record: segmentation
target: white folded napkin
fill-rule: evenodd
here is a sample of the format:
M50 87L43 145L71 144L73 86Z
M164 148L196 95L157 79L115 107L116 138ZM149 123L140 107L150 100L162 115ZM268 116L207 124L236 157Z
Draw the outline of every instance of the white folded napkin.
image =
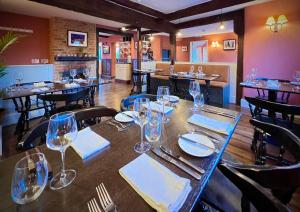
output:
M162 113L163 112L166 114L167 114L173 111L173 110L175 108L171 107L165 105L164 107L164 111L163 111L163 107L162 104L161 104L154 102L150 101L149 103L150 107L150 110Z
M45 87L48 85L46 83L42 81L42 82L33 83L33 86L37 88L41 87Z
M233 129L233 125L229 122L218 120L217 120L213 118L198 114L194 114L187 120L188 122L217 132L222 133L226 135L229 135Z
M141 197L153 208L158 211L177 211L181 208L185 201L188 195L191 190L190 180L185 178L180 177L174 173L146 154L142 154L137 158L126 165L119 170L120 175L124 178Z
M87 82L87 80L80 78L76 79L74 79L75 82L80 83Z
M75 140L73 141L71 145L72 147L78 154L82 159L85 159L97 152L104 149L111 144L110 143L110 142L93 131L88 127L84 129L79 131L77 136Z
M65 84L65 87L68 88L73 88L80 87L80 85L76 83L69 83Z
M43 92L49 90L49 88L47 87L38 87L40 88L35 88L31 90L31 92L35 92L35 93L39 92Z

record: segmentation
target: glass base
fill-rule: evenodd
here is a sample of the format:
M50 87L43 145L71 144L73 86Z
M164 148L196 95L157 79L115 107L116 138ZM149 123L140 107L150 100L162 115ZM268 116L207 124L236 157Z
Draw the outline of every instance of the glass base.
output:
M55 175L50 182L50 188L53 190L58 190L63 188L66 187L72 183L76 176L76 171L71 169L67 170L65 170L65 176L63 177L61 177L61 172Z
M198 111L200 110L196 107L191 107L190 110L194 112Z
M146 152L151 149L151 144L147 142L144 142L143 145L140 141L139 143L135 144L134 149L134 151L141 154L142 153Z

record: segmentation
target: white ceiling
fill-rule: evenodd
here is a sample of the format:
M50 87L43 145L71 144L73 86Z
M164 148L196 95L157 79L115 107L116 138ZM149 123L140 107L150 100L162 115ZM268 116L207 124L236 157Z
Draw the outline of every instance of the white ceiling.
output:
M117 28L121 28L123 26L127 26L127 24L121 23L100 18L99 18L81 13L76 12L42 4L25 0L0 0L0 10L10 12L16 13L33 16L45 18L58 17L75 20L79 20L85 22L108 26Z
M143 5L159 11L165 13L169 13L177 11L181 9L183 9L199 4L210 1L212 0L130 0L132 1Z

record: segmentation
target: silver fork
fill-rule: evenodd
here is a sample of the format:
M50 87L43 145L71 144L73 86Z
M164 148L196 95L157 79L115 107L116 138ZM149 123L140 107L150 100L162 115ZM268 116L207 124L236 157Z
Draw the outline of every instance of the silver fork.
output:
M87 203L89 211L90 212L101 212L101 210L95 198L93 198Z
M112 211L117 211L116 209L116 205L114 203L111 199L111 198L106 189L103 183L102 183L96 187L96 189L101 205L105 212Z

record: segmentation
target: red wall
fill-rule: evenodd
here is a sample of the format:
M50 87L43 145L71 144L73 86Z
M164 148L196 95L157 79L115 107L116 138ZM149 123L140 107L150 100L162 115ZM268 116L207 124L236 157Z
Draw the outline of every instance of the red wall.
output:
M176 44L176 60L179 61L183 61L188 62L190 58L189 59L190 52L189 48L190 46L190 42L195 41L204 40L208 40L208 61L211 62L229 62L236 63L237 61L237 50L228 51L224 51L223 48L223 40L228 39L237 39L237 35L234 33L226 33L222 34L217 34L204 36L200 37L180 38L177 39ZM216 48L211 47L212 40L213 41L218 41L220 46ZM188 51L187 52L183 52L182 50L182 46L186 46L188 47Z
M253 67L258 67L258 76L263 77L293 80L292 79L293 74L296 70L300 70L300 5L299 0L288 0L284 1L276 0L274 1L246 8L245 15L245 33L244 56L244 80ZM285 14L289 22L282 28L282 30L276 33L270 31L265 24L268 16L276 16L276 20L280 14ZM255 90L248 89L244 89L244 96L257 95ZM300 96L292 96L292 102L295 103L300 104Z
M18 33L26 36L23 37L14 45L7 49L3 56L4 62L9 65L18 65L31 64L31 60L34 58L43 59L49 59L49 20L47 19L11 13L3 12L0 11L0 26L20 28L31 29L33 30L33 34L25 33ZM0 31L0 36L8 31Z

